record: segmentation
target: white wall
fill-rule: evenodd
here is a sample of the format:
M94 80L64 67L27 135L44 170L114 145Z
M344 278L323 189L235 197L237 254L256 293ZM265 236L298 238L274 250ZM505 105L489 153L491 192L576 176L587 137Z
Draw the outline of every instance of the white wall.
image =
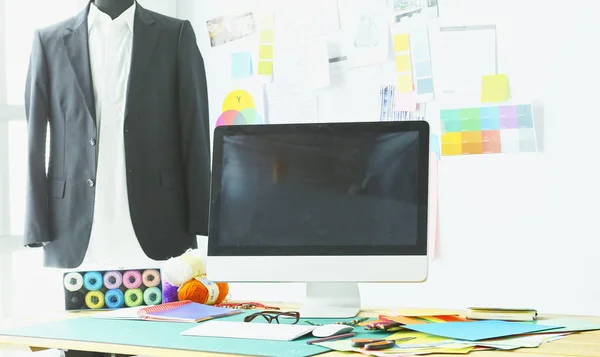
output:
M600 54L593 34L600 34L600 24L597 20L600 4L593 0L581 0L568 8L542 0L440 0L442 19L456 25L494 23L498 25L499 70L510 77L513 96L533 100L542 152L535 154L444 157L440 163L440 230L439 255L432 261L429 280L425 284L373 285L362 287L364 305L446 306L463 308L472 305L531 306L545 312L600 314L598 274L600 270L600 234L597 229L600 171L597 167L596 141L600 123L595 105L598 93L596 86L600 79ZM190 19L195 27L206 63L210 90L223 85L229 77L229 62L222 57L223 53L208 46L205 22L209 17L236 10L240 1L226 0L217 2L209 1L179 0L178 16ZM232 291L234 299L301 300L303 292L302 285L235 285ZM211 105L218 105L218 98L211 97Z

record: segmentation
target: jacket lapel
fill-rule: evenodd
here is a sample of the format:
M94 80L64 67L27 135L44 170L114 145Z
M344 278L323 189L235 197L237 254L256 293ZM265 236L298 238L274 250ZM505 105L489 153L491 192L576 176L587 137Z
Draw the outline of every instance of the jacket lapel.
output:
M136 93L143 85L143 80L152 57L160 32L151 13L146 10L137 3L134 24L134 29L132 55L130 73L127 91L127 98L125 114L126 119L131 109L136 105L139 98Z
M78 14L69 25L67 29L67 33L63 36L63 40L69 60L74 72L81 93L89 113L94 122L96 121L95 105L88 46L88 38L87 17L90 4L79 14Z

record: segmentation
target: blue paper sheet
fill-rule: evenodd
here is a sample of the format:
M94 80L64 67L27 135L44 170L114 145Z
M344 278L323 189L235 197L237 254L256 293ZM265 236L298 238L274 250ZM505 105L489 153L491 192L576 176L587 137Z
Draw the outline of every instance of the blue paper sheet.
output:
M232 54L232 78L244 78L252 76L253 71L252 64L252 57L250 52L240 52Z
M404 327L411 330L448 338L460 340L474 341L478 341L486 339L497 338L556 329L564 326L551 326L539 325L528 323L499 321L493 320L484 320L486 321L437 323L413 325L405 325Z

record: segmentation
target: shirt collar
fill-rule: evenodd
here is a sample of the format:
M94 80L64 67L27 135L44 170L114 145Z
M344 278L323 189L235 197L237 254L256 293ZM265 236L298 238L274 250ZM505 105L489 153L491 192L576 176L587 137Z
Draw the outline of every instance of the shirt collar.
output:
M115 23L126 24L129 30L133 33L134 21L134 16L136 8L136 1L129 8L116 18L117 19L112 20L110 16L103 12L99 10L93 2L90 2L90 7L88 15L88 31L92 29L95 26L108 24L112 22Z

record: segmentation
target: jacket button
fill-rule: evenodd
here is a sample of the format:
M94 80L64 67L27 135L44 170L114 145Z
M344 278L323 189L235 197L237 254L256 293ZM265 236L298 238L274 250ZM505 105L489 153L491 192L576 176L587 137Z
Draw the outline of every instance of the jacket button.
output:
M87 183L89 187L93 187L94 185L94 181L92 179L88 179L87 182Z
M94 138L90 138L89 141L89 142L91 146L95 146L96 144L96 140Z

